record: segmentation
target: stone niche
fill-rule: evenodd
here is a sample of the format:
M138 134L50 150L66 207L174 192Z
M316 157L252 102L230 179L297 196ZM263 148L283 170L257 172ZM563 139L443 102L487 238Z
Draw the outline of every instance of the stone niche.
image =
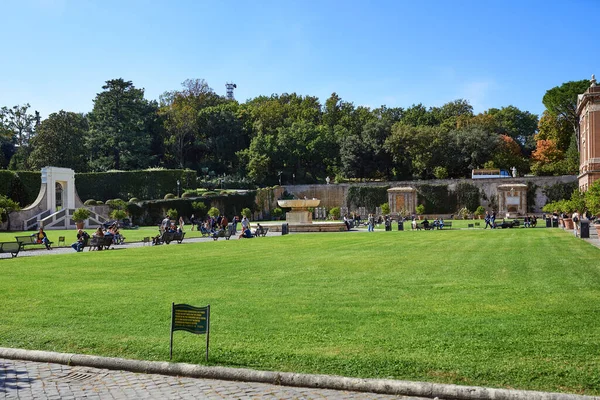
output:
M521 215L527 215L527 185L523 184L504 184L498 186L497 189L498 195L499 215L506 215L507 218L515 218Z
M417 198L417 190L412 187L395 187L387 190L388 194L388 201L390 208L391 214L398 214L402 213L413 214L416 212Z

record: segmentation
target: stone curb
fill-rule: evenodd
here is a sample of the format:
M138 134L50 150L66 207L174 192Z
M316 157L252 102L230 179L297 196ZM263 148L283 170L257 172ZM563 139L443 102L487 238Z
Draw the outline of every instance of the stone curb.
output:
M209 367L191 364L135 360L43 351L4 348L0 347L0 358L13 359L115 370L123 370L132 372L224 380L267 383L277 385L385 394L459 400L600 400L600 397L569 394L478 387L382 379L365 379L336 376L302 374L221 367Z

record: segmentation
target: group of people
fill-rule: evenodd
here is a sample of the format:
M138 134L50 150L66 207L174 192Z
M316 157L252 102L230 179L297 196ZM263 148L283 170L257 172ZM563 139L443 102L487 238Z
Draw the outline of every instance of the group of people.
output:
M92 236L94 238L110 238L113 244L123 244L126 238L120 233L120 229L118 223L114 221L114 223L105 228L99 226ZM71 246L75 251L80 252L89 244L90 235L82 229L78 229L77 236L77 241L71 244ZM102 250L102 246L98 246L98 250Z
M419 227L419 223L414 215L411 222L411 227L413 230L417 230L421 228L425 230L432 230L436 229L441 230L444 226L444 222L443 218L439 218L439 220L437 217L431 222L425 217L421 223L420 222L421 227Z

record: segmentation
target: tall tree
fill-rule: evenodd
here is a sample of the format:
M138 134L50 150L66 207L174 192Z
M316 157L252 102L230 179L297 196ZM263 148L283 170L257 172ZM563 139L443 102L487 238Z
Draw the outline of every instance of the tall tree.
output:
M121 78L107 81L103 87L104 91L96 95L93 111L89 114L90 128L89 140L87 144L90 152L90 165L93 170L126 169L136 169L145 168L154 164L155 160L150 153L150 146L152 142L152 134L149 130L148 126L156 110L156 104L148 102L144 97L144 90L136 88L131 81L125 81Z
M17 146L26 146L35 133L35 123L39 115L36 111L35 114L30 114L28 111L30 104L26 104L21 106L13 106L12 108L4 107L0 108L0 135L13 138Z
M88 123L87 119L84 115L61 110L57 113L52 113L47 119L43 120L37 129L36 135L31 142L33 149L29 157L29 164L31 168L38 169L49 165L61 167L71 168L78 172L85 172L87 169L86 151L85 144L88 131Z
M572 81L564 83L560 86L555 87L547 91L543 97L542 101L547 110L553 115L559 118L568 121L572 128L574 133L576 133L578 128L578 120L576 111L578 95L584 93L590 85L590 82L586 80L581 80L579 81Z

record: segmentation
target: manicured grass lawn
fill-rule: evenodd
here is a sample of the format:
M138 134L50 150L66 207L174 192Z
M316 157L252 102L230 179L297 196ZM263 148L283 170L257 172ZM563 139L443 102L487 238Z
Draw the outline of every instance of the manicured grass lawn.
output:
M272 370L389 378L600 395L600 250L558 229L533 229L424 231L305 234L106 251L0 260L0 346L168 361L171 302L212 306L210 364ZM204 337L175 331L174 361L204 363Z

